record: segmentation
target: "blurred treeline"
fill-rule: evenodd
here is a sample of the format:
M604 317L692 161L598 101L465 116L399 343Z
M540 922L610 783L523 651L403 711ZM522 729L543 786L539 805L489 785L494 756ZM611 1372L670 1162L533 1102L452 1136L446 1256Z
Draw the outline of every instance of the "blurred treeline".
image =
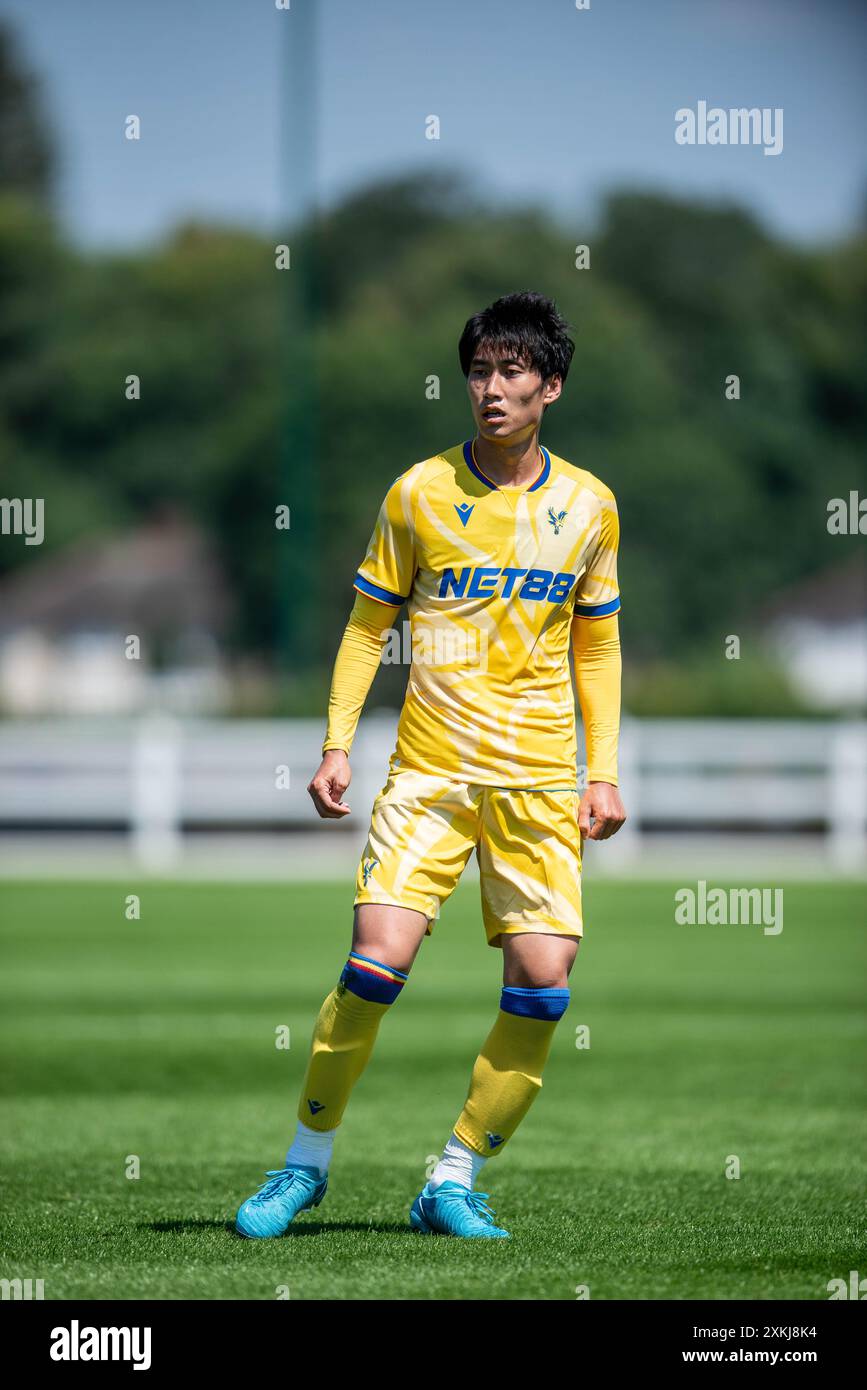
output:
M48 154L21 161L22 131L10 147L0 111L0 434L4 495L46 498L46 538L43 547L3 546L0 566L37 565L60 547L132 528L169 502L210 533L238 601L227 650L285 669L283 708L321 713L328 672L353 595L351 585L386 485L410 464L469 436L472 425L456 348L465 319L503 293L529 287L550 295L573 326L577 348L563 398L546 415L543 439L553 451L600 476L617 494L622 524L621 577L628 702L636 712L781 713L798 706L770 659L745 640L741 662L723 660L724 637L754 633L764 604L783 589L844 561L860 540L827 534L827 502L862 484L867 425L865 329L867 237L812 251L783 245L740 208L708 208L643 191L611 195L598 227L557 225L542 210L485 209L460 175L419 173L369 187L313 221L263 237L237 228L190 223L159 245L123 254L89 254L71 246L51 204ZM397 702L405 669L379 675L375 701ZM275 506L293 509L289 532L274 529ZM275 247L291 247L291 270L275 268ZM590 269L575 269L577 244L590 245ZM741 400L726 400L725 380L739 375ZM126 379L141 377L141 400L126 399ZM440 379L440 399L429 399L429 378Z

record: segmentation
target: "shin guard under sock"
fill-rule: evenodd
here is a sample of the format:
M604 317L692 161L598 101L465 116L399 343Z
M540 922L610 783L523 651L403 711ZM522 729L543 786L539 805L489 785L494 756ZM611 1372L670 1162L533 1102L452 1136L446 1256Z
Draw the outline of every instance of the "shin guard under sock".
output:
M466 1102L453 1132L464 1145L487 1157L498 1152L515 1131L541 1088L543 1072L557 1023L568 1006L570 989L503 987L498 1017L475 1063Z
M323 1002L315 1025L308 1064L302 1087L297 1118L312 1130L330 1131L339 1124L354 1085L362 1073L371 1055L381 1018L396 999L408 977L406 973L352 951L338 984Z

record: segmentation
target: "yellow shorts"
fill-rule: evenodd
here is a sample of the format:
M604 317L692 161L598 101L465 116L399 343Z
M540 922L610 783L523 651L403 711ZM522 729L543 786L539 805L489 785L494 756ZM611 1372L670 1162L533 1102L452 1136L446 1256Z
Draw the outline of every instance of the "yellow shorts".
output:
M474 848L479 863L484 924L489 946L500 947L500 935L533 932L581 937L583 933L581 906L581 839L578 821L580 793L577 789L525 790L463 783L401 767L391 773L373 805L370 831L357 873L355 904L384 903L415 909L428 916L426 935L457 883Z

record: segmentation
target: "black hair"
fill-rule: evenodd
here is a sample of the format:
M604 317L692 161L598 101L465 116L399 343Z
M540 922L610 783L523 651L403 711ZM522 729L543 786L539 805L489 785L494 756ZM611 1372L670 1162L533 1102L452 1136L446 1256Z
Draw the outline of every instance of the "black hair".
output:
M538 292L524 291L502 297L467 321L460 339L458 349L462 372L468 377L472 361L482 343L504 354L527 360L531 370L536 369L544 380L556 373L565 381L576 345L567 334L568 323L559 315L555 303Z

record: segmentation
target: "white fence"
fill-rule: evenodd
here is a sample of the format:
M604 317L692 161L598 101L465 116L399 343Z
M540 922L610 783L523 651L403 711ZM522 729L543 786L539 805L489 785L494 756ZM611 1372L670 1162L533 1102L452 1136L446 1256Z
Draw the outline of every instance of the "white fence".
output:
M0 829L7 834L92 831L129 835L139 860L154 867L171 865L195 832L287 832L324 830L305 788L318 763L322 721L177 720L155 716L138 722L90 721L14 722L0 724ZM630 814L617 851L623 859L662 835L696 831L746 837L808 833L822 837L828 863L843 871L861 869L867 859L867 722L696 720L626 720L621 741L621 783ZM351 839L365 834L368 809L384 780L395 731L395 716L374 714L363 719L353 752L351 800L356 813L346 825L329 822L327 833Z

